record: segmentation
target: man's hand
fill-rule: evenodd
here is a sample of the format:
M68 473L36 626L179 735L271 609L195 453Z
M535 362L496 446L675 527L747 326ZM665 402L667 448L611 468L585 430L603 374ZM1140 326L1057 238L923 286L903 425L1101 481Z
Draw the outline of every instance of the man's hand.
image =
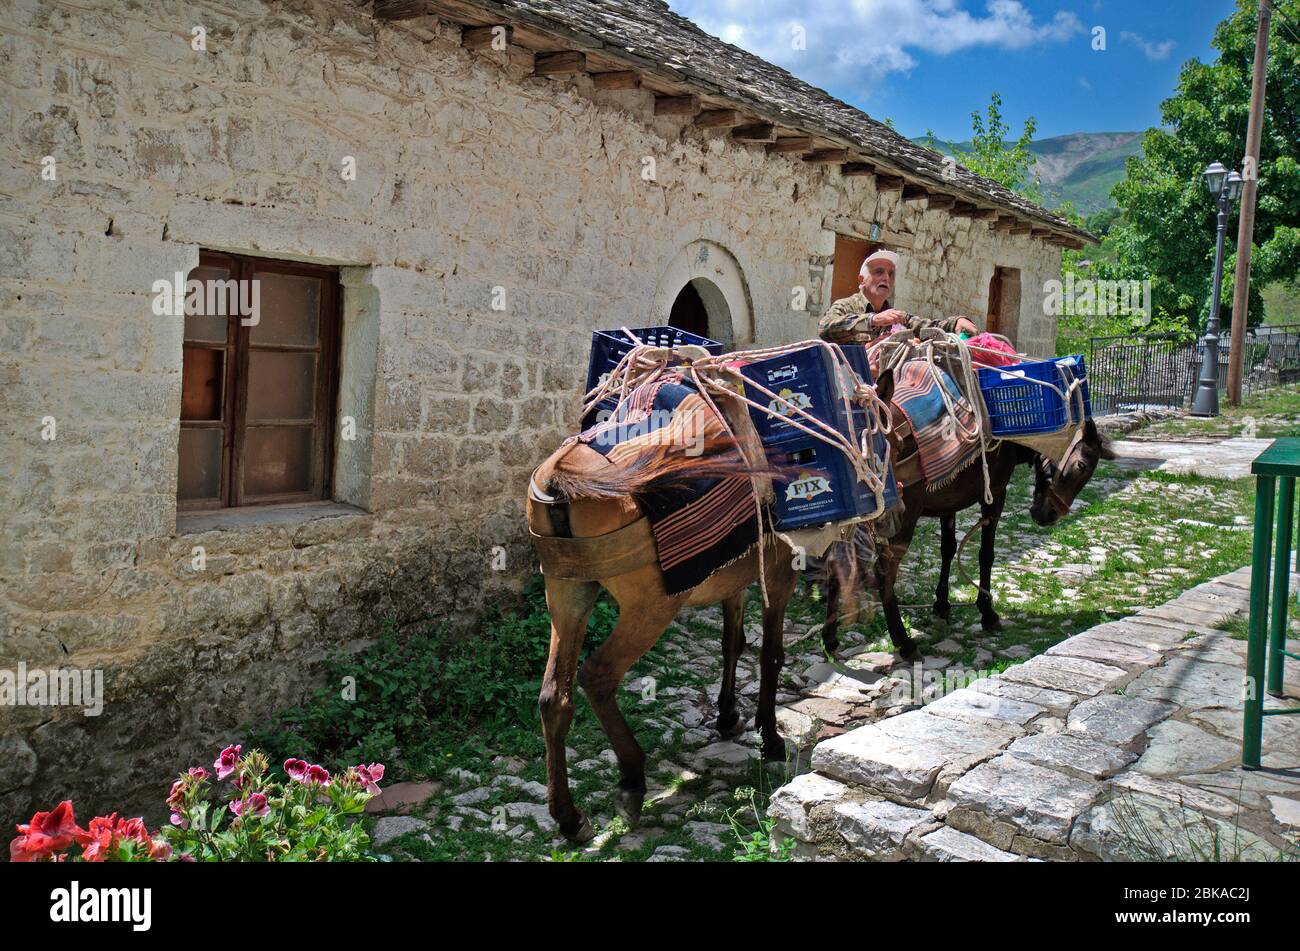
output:
M905 312L896 308L892 308L875 314L871 317L871 325L876 328L887 328L897 323L907 324L907 316Z
M955 328L957 333L966 333L972 336L976 336L979 332L977 326L968 317L960 316L956 318Z

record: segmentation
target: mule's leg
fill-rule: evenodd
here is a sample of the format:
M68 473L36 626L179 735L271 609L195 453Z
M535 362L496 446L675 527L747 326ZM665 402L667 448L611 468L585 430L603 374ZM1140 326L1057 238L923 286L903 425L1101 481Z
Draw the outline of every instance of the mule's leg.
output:
M995 551L995 540L998 523L1005 503L1006 494L1005 489L993 492L993 504L986 505L981 502L981 513L985 524L981 532L980 561L980 590L977 596L977 603L981 616L981 626L986 631L998 631L1002 629L1001 621L993 606L991 591L991 574Z
M825 555L823 568L825 584L825 618L822 630L822 638L824 649L828 655L834 655L839 648L838 631L847 590L849 586L845 584L845 575L852 566L845 560L846 551L843 543L835 542L830 546Z
M940 516L941 540L941 565L935 600L932 612L941 619L947 620L951 612L949 595L950 579L950 571L957 548L956 529L956 514Z
M737 710L735 685L737 661L745 643L743 621L745 592L742 588L738 593L722 601L723 621L722 645L723 649L722 679L718 702L719 715L716 726L719 733L725 738L732 738L744 728Z
M593 582L574 582L546 578L546 599L552 623L549 654L539 698L539 703L546 748L549 811L564 835L570 839L585 840L593 836L591 826L574 804L567 777L565 738L573 717L573 683L580 651L585 635L589 614L599 592L599 585Z
M781 555L767 562L767 582L768 602L763 613L763 639L760 663L760 685L756 724L762 739L762 755L765 760L785 761L785 742L777 731L775 712L777 687L784 658L783 632L787 607L795 585L796 575L785 548L780 548Z
M639 819L646 788L644 768L645 755L618 707L616 691L626 672L658 639L677 612L681 600L650 596L654 600L637 603L621 602L618 621L610 636L581 666L578 679L610 742L617 759L621 775L615 808L631 823Z
M881 546L876 563L876 570L883 610L891 640L902 659L908 661L914 659L918 653L916 642L908 635L902 619L896 595L895 588L900 565L909 547L916 523L916 518L905 516L899 531L895 536Z

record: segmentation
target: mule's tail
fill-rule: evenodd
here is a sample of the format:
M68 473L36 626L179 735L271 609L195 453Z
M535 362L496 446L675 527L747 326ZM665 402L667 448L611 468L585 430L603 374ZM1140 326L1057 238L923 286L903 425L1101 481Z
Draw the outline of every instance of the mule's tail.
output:
M589 468L573 461L572 454L567 454L557 461L547 481L546 490L565 499L612 499L685 485L695 480L758 476L772 477L784 474L784 470L769 465L764 461L753 467L747 464L732 437L724 434L709 438L697 454L689 454L680 446L667 444L648 447L626 463Z

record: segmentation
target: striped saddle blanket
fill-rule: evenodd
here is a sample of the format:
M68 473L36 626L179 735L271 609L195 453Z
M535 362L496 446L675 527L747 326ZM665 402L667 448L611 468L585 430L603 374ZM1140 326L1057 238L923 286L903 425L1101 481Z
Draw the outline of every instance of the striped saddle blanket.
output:
M917 445L921 472L928 489L940 488L952 481L963 469L977 458L982 448L976 429L975 411L947 373L931 366L926 360L911 360L901 365L895 372L895 388L893 401L904 413L911 424ZM940 391L941 385L948 398L946 403Z
M696 479L687 484L640 494L635 499L650 523L668 595L678 594L699 585L718 570L745 553L758 539L757 513L749 477ZM578 437L618 466L626 465L642 455L668 448L689 453L726 433L723 423L693 387L683 382L678 374L671 374L633 390L606 422L599 422Z

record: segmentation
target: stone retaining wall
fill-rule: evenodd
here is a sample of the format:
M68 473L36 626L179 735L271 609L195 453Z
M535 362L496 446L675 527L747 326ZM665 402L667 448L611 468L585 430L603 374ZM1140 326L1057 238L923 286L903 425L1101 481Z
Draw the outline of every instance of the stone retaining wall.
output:
M1114 860L1197 857L1195 851L1219 841L1226 856L1264 860L1291 853L1300 842L1300 773L1248 773L1239 767L1245 643L1214 627L1247 609L1250 571L1244 568L1193 588L1171 603L1079 633L1026 662L914 709L821 742L813 751L811 769L774 793L769 810L781 835L795 838L795 856L811 860L934 861ZM1265 766L1294 767L1300 748L1300 725L1294 717L1271 717L1265 724ZM1300 672L1292 664L1287 683L1293 695L1300 689Z

